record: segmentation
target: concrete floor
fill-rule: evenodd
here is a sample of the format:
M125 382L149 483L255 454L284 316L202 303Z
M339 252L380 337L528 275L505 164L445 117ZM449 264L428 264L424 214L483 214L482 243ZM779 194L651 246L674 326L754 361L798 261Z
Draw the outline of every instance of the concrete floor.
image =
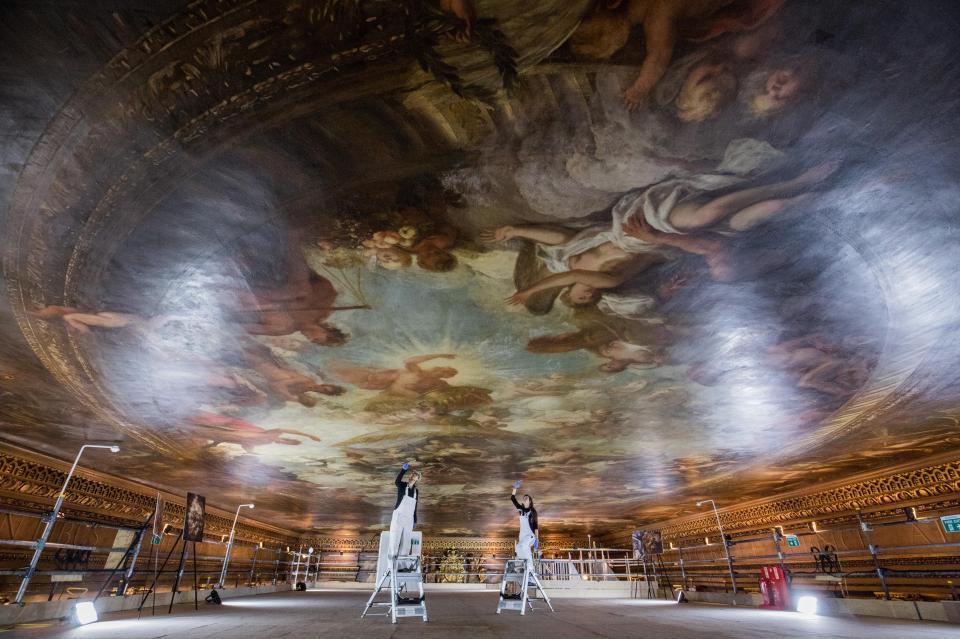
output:
M401 619L395 627L382 617L359 619L367 594L359 592L331 592L313 591L304 593L281 593L228 600L222 607L204 606L196 613L191 606L176 606L173 615L149 616L149 610L139 622L135 614L121 613L84 627L49 626L8 630L4 637L79 639L151 639L158 638L262 639L286 637L443 638L479 638L486 639L547 637L551 639L595 638L718 639L734 638L779 639L847 638L892 639L956 639L960 633L957 625L884 619L808 617L793 613L661 601L561 599L554 601L557 613L538 610L521 618L518 613L495 614L497 593L428 593L429 623L414 619Z

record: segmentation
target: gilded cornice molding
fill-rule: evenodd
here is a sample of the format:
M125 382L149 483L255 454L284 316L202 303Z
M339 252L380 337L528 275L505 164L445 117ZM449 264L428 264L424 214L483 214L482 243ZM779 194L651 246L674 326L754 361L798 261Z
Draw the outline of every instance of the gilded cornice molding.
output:
M68 487L62 512L65 516L95 522L134 526L141 524L156 507L156 491L81 469L75 473ZM41 462L38 455L0 451L0 504L12 509L30 512L45 512L50 509L66 477L66 466L58 461ZM242 520L237 524L236 539L248 542L263 542L265 546L277 546L294 543L296 533L267 525ZM184 498L160 492L163 503L163 523L172 525L176 531L182 526L186 510ZM211 537L229 534L233 516L208 507L205 520L205 532Z
M803 493L798 492L720 510L719 515L725 531L735 535L748 535L780 525L815 520L824 524L855 520L856 513L862 511L867 519L879 519L902 515L902 508L913 505L919 513L954 509L960 506L960 460L950 460L914 469L891 469L885 474L875 474ZM711 512L644 527L661 530L665 540L672 541L716 535L717 529L716 520Z

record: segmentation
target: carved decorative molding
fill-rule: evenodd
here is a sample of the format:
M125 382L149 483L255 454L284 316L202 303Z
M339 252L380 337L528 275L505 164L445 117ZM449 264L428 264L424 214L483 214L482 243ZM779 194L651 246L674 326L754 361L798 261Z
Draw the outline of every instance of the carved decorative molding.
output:
M512 538L501 538L493 539L485 538L430 536L424 537L423 546L427 553L435 553L450 550L482 554L514 553L516 540ZM305 547L312 547L317 551L372 552L378 551L379 534L362 537L339 537L319 536L305 537L297 542ZM561 539L542 543L540 548L547 550L572 547L569 540Z
M867 519L880 519L901 514L904 507L913 506L920 512L933 512L960 507L960 459L912 470L904 470L887 475L854 481L807 494L792 494L781 498L720 510L719 515L725 531L735 535L748 535L758 530L768 530L774 526L793 522L814 520L826 524L851 520L858 511L864 511ZM675 541L690 538L700 538L717 533L716 520L711 512L667 522L659 526L665 540Z
M753 535L779 525L815 520L826 526L851 521L860 510L868 520L901 516L903 507L914 506L920 514L960 509L960 459L911 470L894 471L889 474L856 480L805 494L792 494L719 511L724 530L735 536ZM67 516L96 522L138 526L155 507L155 495L112 483L108 479L76 475L68 488L63 512ZM0 452L0 506L36 513L47 512L66 476L62 469L8 452ZM235 538L244 543L262 543L269 548L311 546L319 550L376 551L380 534L345 537L311 535L300 537L294 532L240 521ZM423 544L429 552L448 550L487 554L513 552L513 538L480 538L427 536ZM666 522L659 527L666 541L697 539L716 534L716 522L711 513ZM163 521L177 527L182 526L186 504L169 494L164 500ZM233 518L208 511L204 528L210 536L228 535ZM544 549L571 547L573 540L564 538L545 541ZM608 537L620 543L628 543L617 535Z
M68 517L135 527L139 526L156 507L156 495L116 485L104 479L94 479L78 474L72 478L67 490L62 513ZM15 510L39 513L48 512L66 478L66 472L54 466L23 458L9 452L0 452L0 504ZM279 546L293 543L296 538L294 533L241 522L237 524L235 539L251 543L263 542L265 546ZM185 504L168 494L163 501L163 522L172 525L176 531L182 526L186 510ZM229 534L233 518L208 512L205 518L205 531L211 536Z

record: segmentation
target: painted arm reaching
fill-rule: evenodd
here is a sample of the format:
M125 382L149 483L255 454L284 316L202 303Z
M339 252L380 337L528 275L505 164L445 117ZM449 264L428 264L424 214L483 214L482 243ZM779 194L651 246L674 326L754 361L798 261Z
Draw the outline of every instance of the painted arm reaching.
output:
M576 269L567 272L550 275L532 286L517 292L504 300L509 305L519 305L525 303L530 296L538 292L552 288L569 286L580 284L595 289L608 289L617 287L625 281L628 275L626 271L618 273L609 273Z
M558 245L566 243L577 233L573 230L560 227L532 225L528 226L504 226L485 230L481 232L480 237L481 241L488 243L504 242L516 238L525 238L546 245Z
M423 372L419 365L420 364L436 359L453 359L457 356L453 354L432 354L420 356L412 357L405 360L404 365L406 370L412 373L421 373Z

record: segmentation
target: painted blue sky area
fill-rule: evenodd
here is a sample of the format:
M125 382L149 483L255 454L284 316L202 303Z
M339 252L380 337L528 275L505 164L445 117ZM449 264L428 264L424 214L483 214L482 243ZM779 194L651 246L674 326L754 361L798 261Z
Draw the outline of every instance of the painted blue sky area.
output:
M388 368L399 367L407 357L436 353L452 353L458 357L448 362L441 360L429 365L451 365L461 372L450 381L455 384L478 384L543 378L556 373L575 375L595 369L600 361L584 351L563 354L539 355L526 351L527 340L538 335L572 330L573 326L565 320L565 309L556 309L547 317L534 317L525 312L508 309L502 299L513 292L509 284L476 274L462 264L454 272L438 274L420 270L388 271L378 268L364 268L362 276L363 301L371 306L370 310L347 311L334 314L329 322L350 333L350 339L342 347L310 349L300 356L308 363L322 370L329 370L332 363L352 362L363 365Z

